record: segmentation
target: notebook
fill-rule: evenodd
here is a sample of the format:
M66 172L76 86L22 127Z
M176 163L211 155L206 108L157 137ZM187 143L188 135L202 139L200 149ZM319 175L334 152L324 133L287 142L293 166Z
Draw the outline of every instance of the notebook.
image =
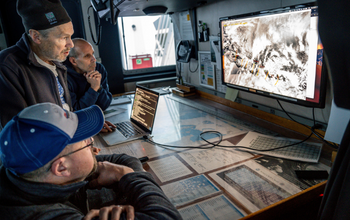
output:
M136 87L130 119L123 121L115 123L116 127L117 127L115 131L110 133L102 133L98 134L103 138L107 145L114 145L138 139L144 136L152 133L153 127L159 99L159 93L143 87L137 85Z

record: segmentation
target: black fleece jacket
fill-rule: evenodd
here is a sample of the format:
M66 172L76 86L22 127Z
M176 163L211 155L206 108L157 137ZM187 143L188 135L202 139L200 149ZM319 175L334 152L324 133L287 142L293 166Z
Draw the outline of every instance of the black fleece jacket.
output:
M79 110L90 106L95 104L99 106L103 111L109 107L112 100L112 95L109 91L108 79L108 75L106 70L104 66L100 63L96 63L96 69L102 76L101 81L101 85L100 90L96 92L96 91L92 89L90 85L87 81L84 75L79 73L74 70L68 58L63 64L67 67L68 76L68 87L70 92L72 103L74 110Z
M12 219L25 220L38 219L42 220L55 219L82 219L87 212L86 199L87 198L85 188L87 181L80 182L62 186L58 185L43 183L38 183L26 181L14 175L1 165L0 167L0 218L4 220ZM155 220L168 219L182 219L179 213L171 203L149 173L142 171L142 167L140 161L136 158L123 154L101 155L96 157L98 161L109 161L113 163L126 165L134 169L136 172L124 175L119 182L113 189L118 195L124 198L124 204L132 205L135 210L135 219L140 219L144 220L151 219ZM122 214L121 219L126 219L126 215Z
M29 45L29 40L27 34L23 34L21 39L15 45L0 52L0 130L9 121L22 110L27 107L38 103L49 102L62 106L59 93L56 79L52 71L38 63L34 56L34 54ZM58 74L58 78L64 90L64 95L66 103L72 108L70 95L67 84L67 70L65 66L58 62L54 62Z

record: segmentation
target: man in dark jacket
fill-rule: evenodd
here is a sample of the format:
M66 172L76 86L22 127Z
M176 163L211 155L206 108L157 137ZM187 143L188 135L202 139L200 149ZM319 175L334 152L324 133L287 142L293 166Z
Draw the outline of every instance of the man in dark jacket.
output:
M17 12L21 16L25 31L21 39L13 46L0 52L0 129L19 112L26 107L37 103L48 102L57 104L71 111L71 101L69 91L67 86L66 69L60 62L63 62L69 54L69 50L74 46L71 37L74 32L71 20L60 1L34 0L17 0Z
M107 76L107 72L104 66L100 63L96 63L96 59L94 55L94 50L91 44L85 40L80 38L77 38L72 40L75 46L70 51L68 59L63 63L66 65L68 73L68 85L70 92L72 101L72 105L75 110L79 110L90 106L95 104L99 106L103 111L108 108L112 100L112 95L109 91L108 81Z
M0 207L1 219L87 219L97 217L101 220L109 217L119 217L123 219L181 219L180 214L168 199L149 173L142 171L138 159L124 155L97 156L97 160L92 151L93 141L91 137L100 131L104 123L104 117L100 108L95 105L73 113L65 110L56 104L48 103L40 103L26 108L7 123L0 135L0 158L4 164L0 168ZM88 210L85 191L86 188L109 187L116 191L122 199L120 203L115 203L106 207L99 207L99 210Z

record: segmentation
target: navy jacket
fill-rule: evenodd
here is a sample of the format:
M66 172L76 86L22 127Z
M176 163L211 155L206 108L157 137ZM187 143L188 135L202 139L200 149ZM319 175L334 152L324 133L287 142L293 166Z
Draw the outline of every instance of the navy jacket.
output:
M112 95L109 91L108 81L107 76L107 72L104 66L100 63L96 63L96 70L102 75L101 84L101 89L97 92L91 88L85 77L81 74L77 73L73 68L71 64L68 59L64 63L68 70L68 85L71 97L74 110L79 110L90 106L95 104L99 106L103 111L108 108L112 100Z
M0 129L9 121L22 110L27 107L38 103L49 102L62 106L58 89L56 78L51 70L39 64L35 58L34 54L29 45L29 41L27 34L23 34L21 39L15 45L0 52L0 119ZM58 74L58 78L64 90L64 95L66 103L71 107L71 102L70 95L67 84L67 72L65 66L58 62L54 62Z
M77 219L81 220L87 213L87 197L86 188L87 181L84 181L63 186L59 185L32 182L24 180L14 175L1 165L0 167L0 207L1 219L5 220L12 219L25 220L38 219L42 220L55 219ZM135 209L135 219L140 219L144 220L151 219L157 220L162 219L182 219L179 213L171 203L149 173L142 171L142 167L140 161L136 158L121 154L115 155L100 155L96 157L98 161L109 161L113 163L126 165L133 168L135 172L124 175L119 182L112 189L117 193L119 197L122 197L124 202L114 204L125 204L132 205ZM122 214L121 219L126 219L126 215ZM100 190L96 190L95 196L99 194Z

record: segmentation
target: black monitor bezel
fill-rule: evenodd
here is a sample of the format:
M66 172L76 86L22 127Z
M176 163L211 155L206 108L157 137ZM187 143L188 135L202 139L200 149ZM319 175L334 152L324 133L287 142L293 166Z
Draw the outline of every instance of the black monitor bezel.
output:
M223 63L223 51L221 47L221 57L220 55L221 63L221 76L222 84L234 89L238 89L238 90L267 97L274 99L280 100L306 107L319 108L324 108L326 99L326 90L328 74L324 57L324 50L323 52L320 84L319 93L319 98L318 102L314 102L307 100L303 100L289 97L277 94L253 89L232 84L226 83L225 78ZM297 10L298 8L317 7L317 3L308 3L306 4L293 5L289 6L280 8L275 8L268 10L259 11L255 12L236 15L223 17L219 18L220 35L222 32L222 22L227 20L234 19L240 19L256 17L283 13L287 12L291 10ZM223 38L220 36L220 42L223 46Z

